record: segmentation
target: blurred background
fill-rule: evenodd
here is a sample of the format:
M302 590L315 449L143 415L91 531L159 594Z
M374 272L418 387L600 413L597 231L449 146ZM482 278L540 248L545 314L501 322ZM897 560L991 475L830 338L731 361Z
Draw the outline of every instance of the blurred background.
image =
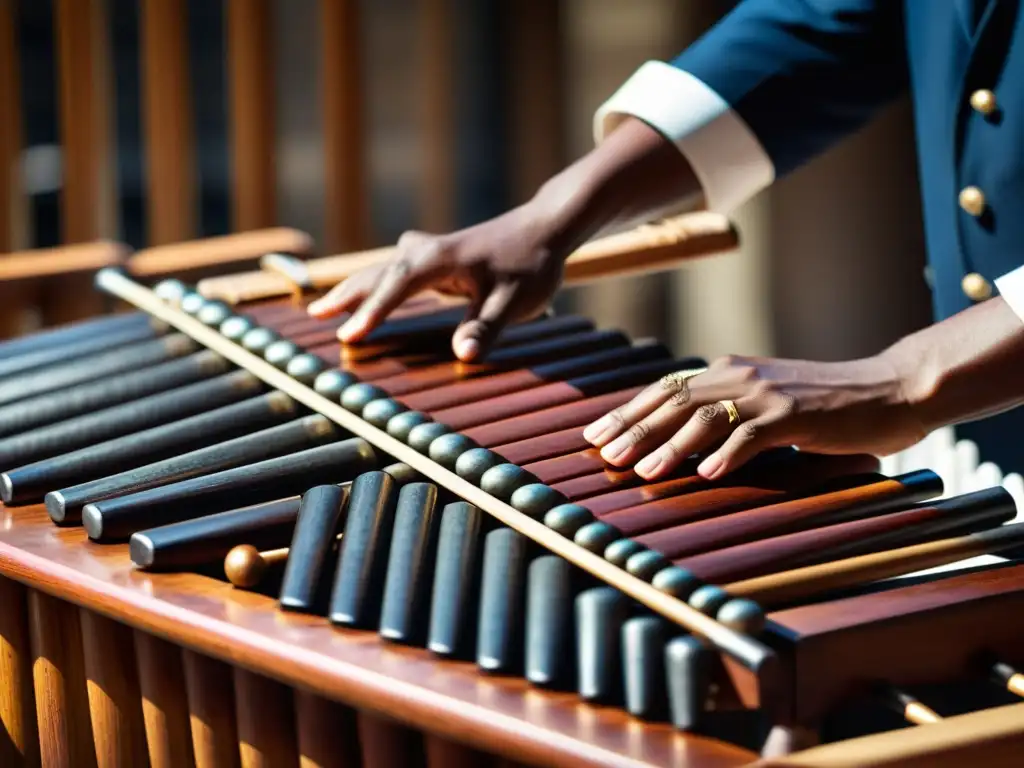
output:
M6 171L0 190L0 253L108 237L136 248L280 224L303 229L316 239L318 253L339 253L393 242L405 228L444 231L486 219L529 197L543 180L592 147L592 112L646 59L672 57L736 4L723 0L119 0L0 0L0 166ZM736 212L742 247L664 275L612 280L565 293L560 304L637 335L660 337L682 354L740 353L839 359L868 354L929 321L929 306L908 104L898 104L863 130ZM36 312L25 323L46 322L47 314ZM51 291L39 302L61 302Z

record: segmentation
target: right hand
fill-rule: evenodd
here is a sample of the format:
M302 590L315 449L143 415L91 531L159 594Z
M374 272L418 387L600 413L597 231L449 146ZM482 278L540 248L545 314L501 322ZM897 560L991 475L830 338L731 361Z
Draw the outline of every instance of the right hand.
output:
M454 334L452 345L456 357L469 363L484 354L505 325L533 318L545 310L561 282L565 258L569 255L570 244L559 245L561 229L532 202L481 224L443 236L410 231L400 238L396 256L387 263L357 272L308 307L309 314L325 319L350 310L353 314L339 331L339 338L345 343L359 342L390 313L413 294L429 288L469 299L467 315Z

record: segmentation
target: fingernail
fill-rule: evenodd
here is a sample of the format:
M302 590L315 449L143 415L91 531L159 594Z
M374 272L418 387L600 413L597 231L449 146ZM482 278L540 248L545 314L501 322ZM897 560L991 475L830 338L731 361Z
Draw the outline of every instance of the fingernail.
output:
M705 459L697 468L698 474L707 479L713 479L719 474L723 464L721 457L717 454L712 454Z
M606 461L613 462L620 460L628 451L632 445L628 435L624 435L606 446L602 449L601 454Z
M321 310L321 305L319 300L310 303L307 308L307 311L312 314L318 314Z
M660 468L664 462L660 453L654 453L647 456L636 465L635 470L637 474L646 479L655 474Z
M609 416L605 416L588 426L584 431L583 435L586 440L597 447L601 447L610 439L614 436L614 431L615 421Z
M341 341L346 342L352 341L358 334L361 329L361 324L356 318L352 318L341 327L338 332L338 336Z
M456 354L461 360L468 361L473 359L480 353L480 344L478 340L470 338L471 339L465 339L458 343L456 347Z

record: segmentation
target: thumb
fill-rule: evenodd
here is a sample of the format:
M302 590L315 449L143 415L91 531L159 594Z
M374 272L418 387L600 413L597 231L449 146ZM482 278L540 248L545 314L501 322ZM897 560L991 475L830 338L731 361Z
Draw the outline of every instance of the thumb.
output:
M453 336L453 349L458 359L467 362L475 361L487 352L500 332L512 317L523 286L519 279L498 282L482 302L471 304L466 318L456 330Z

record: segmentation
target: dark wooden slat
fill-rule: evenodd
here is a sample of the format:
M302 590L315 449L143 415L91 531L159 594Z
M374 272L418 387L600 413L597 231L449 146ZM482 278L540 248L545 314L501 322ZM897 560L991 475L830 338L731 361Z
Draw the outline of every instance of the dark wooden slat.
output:
M271 31L271 6L269 0L229 0L226 5L227 54L230 100L229 112L232 162L232 221L234 230L241 231L267 227L275 223L275 202L274 89L272 72L273 42Z
M80 617L89 705L96 759L98 768L119 768L123 766L148 766L148 751L146 747L141 697L136 666L133 633L129 627L87 610L81 610Z
M182 654L189 709L193 750L196 768L233 768L240 765L240 753L236 725L231 667L219 661L187 649Z
M453 89L454 77L455 26L453 16L453 0L419 0L416 4L418 10L417 27L419 33L418 64L422 146L421 144L422 170L420 193L420 214L421 228L428 232L448 232L455 228L455 183L456 167Z
M21 584L6 577L0 577L0 634L0 677L3 681L0 691L0 725L4 729L0 736L0 764L14 766L33 766L39 764L39 740L36 722L36 710L32 672L32 653L29 634L27 589Z
M0 115L5 116L0 122L0 253L21 250L28 247L25 217L25 199L18 183L18 172L23 139L22 132L22 117L18 59L18 47L16 41L14 11L14 0L0 0Z
M82 638L78 609L73 605L33 589L29 594L29 619L33 659L33 674L42 764L56 768L93 768L97 765L91 730L82 647Z
M81 529L54 531L42 507L24 507L15 511L0 509L0 573L45 582L55 595L194 649L326 697L385 713L416 729L467 742L478 749L509 756L533 765L591 767L632 762L660 765L681 765L685 753L687 768L747 765L754 757L748 751L705 738L680 734L664 723L639 724L620 711L588 707L574 699L529 689L523 680L478 675L459 664L440 662L422 650L395 647L380 640L375 633L349 632L330 627L322 618L281 613L271 597L233 588L227 583L186 573L140 574L133 569L125 545L89 546ZM225 678L207 669L193 670L194 685L189 685L190 705L197 693L229 692L224 712L229 715L231 749L220 765L237 765L237 737L234 732L230 669ZM203 719L193 723L203 729Z
M236 667L233 671L240 757L242 768L273 768L298 765L292 692L290 688L257 674Z
M321 0L321 47L323 60L324 138L326 178L325 202L326 218L325 248L330 251L364 249L369 242L368 179L366 160L368 156L365 123L362 62L362 40L360 4L357 0Z
M182 765L193 765L192 744L189 717L189 711L181 653L180 649L168 642L145 632L135 630L135 649L147 747L151 768L175 768Z
M191 125L191 97L189 84L186 12L186 0L142 0L139 11L141 28L140 35L142 83L142 119L145 142L145 167L148 210L148 240L151 245L173 243L194 236L196 228L196 163Z
M62 234L65 242L74 243L114 237L117 226L112 125L112 82L110 68L107 5L101 0L59 0L56 4L56 31L58 50L60 132L63 151L61 211ZM90 289L89 278L69 276L52 280L45 288L43 301L45 322L53 324L62 323L96 313L103 306L100 296Z

